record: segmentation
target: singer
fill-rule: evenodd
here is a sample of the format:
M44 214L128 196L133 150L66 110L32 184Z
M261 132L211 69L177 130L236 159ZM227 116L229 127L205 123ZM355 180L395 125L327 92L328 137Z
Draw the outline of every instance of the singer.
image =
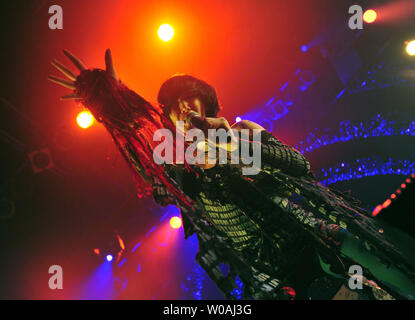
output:
M106 128L133 171L140 196L151 194L159 205L175 204L180 209L186 238L196 232L199 243L199 250L196 259L228 299L235 298L236 278L243 282L243 299L295 299L298 286L296 271L301 264L323 266L328 276L342 279L347 287L350 266L361 265L363 272L363 290L372 298L389 296L394 298L415 299L415 267L391 233L353 200L316 182L307 159L299 152L284 144L258 124L244 120L231 127L225 118L216 116L220 109L215 89L205 82L189 75L174 76L162 84L158 96L159 106L152 105L121 82L115 72L110 51L106 50L106 70L87 69L83 63L67 51L66 55L81 72L78 76L57 61L52 64L70 79L64 80L50 75L50 80L73 90L63 99L79 99ZM192 164L156 164L153 159L153 153L158 144L153 139L155 131L162 128L175 132L175 123L185 121L184 131L194 127L204 130L210 129L261 130L261 166L258 174L247 176L242 173L243 164L216 163ZM172 148L179 147L172 143Z

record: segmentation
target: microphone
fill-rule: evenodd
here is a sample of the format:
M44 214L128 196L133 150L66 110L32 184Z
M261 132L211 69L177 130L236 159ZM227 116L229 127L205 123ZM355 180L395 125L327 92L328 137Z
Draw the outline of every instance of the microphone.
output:
M194 125L193 126L202 130L205 131L207 127L206 124L206 122L202 118L200 114L195 111L190 111L185 120L186 124L190 127L190 125Z

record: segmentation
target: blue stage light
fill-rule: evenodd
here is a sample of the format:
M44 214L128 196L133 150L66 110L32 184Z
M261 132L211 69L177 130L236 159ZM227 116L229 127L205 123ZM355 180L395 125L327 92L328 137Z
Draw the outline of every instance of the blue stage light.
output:
M343 162L339 165L322 169L315 174L322 185L328 185L340 182L360 179L371 176L384 175L409 175L415 173L415 164L414 157L412 156L408 159L381 159L377 157L371 157L353 160L349 163Z
M308 134L306 138L295 145L295 148L303 154L308 153L325 146L344 142L375 137L400 136L415 136L415 121L413 120L413 113L409 114L403 114L401 119L394 117L393 114L389 114L383 115L379 114L367 121L362 121L355 123L348 121L344 121L340 122L338 127L334 130L328 129L316 131Z
M109 263L110 262L113 260L113 256L111 254L107 254L109 255L106 255L106 259Z
M307 52L308 50L308 46L306 45L302 45L301 48L302 53L303 52Z

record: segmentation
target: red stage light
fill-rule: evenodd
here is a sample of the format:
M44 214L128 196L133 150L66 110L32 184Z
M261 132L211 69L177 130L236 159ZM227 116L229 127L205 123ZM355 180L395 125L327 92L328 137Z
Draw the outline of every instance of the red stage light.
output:
M366 11L365 12L363 15L363 20L367 23L372 23L376 20L377 16L377 15L376 11L370 9Z
M180 218L176 216L177 217L172 217L170 220L170 226L175 229L177 229L181 227L182 223L181 219Z
M294 289L290 287L284 287L282 288L286 295L287 294L289 296L291 296L291 300L294 300L296 296L296 293Z
M382 205L378 205L374 210L372 214L374 216L376 216L382 209L383 208Z
M383 203L382 207L384 208L388 207L391 203L391 199L388 199Z

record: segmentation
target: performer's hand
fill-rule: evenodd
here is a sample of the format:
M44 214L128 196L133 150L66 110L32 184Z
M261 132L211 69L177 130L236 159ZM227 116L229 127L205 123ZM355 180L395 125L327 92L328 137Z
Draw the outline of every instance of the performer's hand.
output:
M62 97L63 100L70 99L81 99L75 92L76 87L75 84L77 76L69 69L62 64L56 60L52 60L52 65L56 67L60 72L66 76L69 80L62 79L51 75L47 78L51 81L69 89L73 90L73 92ZM105 55L106 72L110 75L115 79L118 80L114 67L111 53L110 49L107 49ZM64 49L64 53L78 69L81 72L87 69L85 65L81 61L81 60L68 51Z
M218 129L222 128L226 130L231 130L231 128L227 120L223 117L215 118L210 118L208 117L204 119L206 126L207 129Z
M236 142L237 140L228 122L224 117L215 118L205 117L207 118L195 117L193 118L192 119L192 125L200 129L208 136L208 130L211 129L224 129L229 132L230 136L231 136L232 140Z

